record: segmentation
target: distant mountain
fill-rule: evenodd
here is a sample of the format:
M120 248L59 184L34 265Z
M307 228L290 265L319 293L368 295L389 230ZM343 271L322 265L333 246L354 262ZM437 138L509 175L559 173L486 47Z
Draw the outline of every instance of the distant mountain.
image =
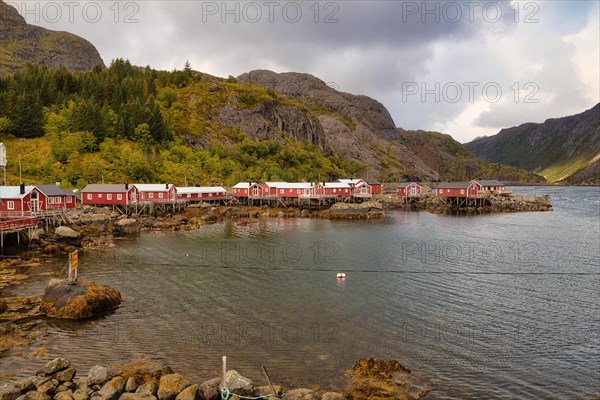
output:
M265 89L283 95L287 100L286 105L266 102L254 106L250 109L251 113L243 113L226 108L219 110L219 116L228 115L228 118L220 118L224 125L238 124L253 137L257 131L270 131L273 135L277 130L290 132L298 139L312 142L329 154L359 162L365 166L363 174L384 179L393 180L408 173L418 174L424 179L433 178L436 174L428 165L416 170L416 165L422 164L417 156L409 150L396 130L395 124L388 110L379 102L369 97L342 92L330 87L323 81L311 75L303 73L277 73L265 70L256 70L241 75L236 79L240 84L260 86ZM256 127L256 120L260 115L267 121L261 125ZM299 111L306 116L302 120L295 117Z
M398 128L398 132L407 148L418 156L425 166L439 172L439 180L445 181L466 180L477 178L495 179L503 181L540 183L545 181L543 177L528 172L522 169L500 164L489 163L476 158L470 153L458 142L449 135L436 132L416 131L408 131Z
M550 181L565 181L569 183L600 183L599 157L600 153L600 103L591 109L577 115L547 120L543 123L527 123L520 126L502 130L496 135L484 138L479 138L463 146L476 156L486 161L505 164L525 169L543 176Z
M61 65L72 71L82 71L91 70L95 65L104 67L104 63L95 47L88 41L70 33L53 31L40 27L27 24L24 18L19 14L15 8L0 0L0 76L16 72L29 64L42 65L55 68Z

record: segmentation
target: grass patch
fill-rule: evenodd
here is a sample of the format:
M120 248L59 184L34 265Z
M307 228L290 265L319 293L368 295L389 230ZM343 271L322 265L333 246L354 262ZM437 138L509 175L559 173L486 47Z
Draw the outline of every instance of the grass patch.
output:
M573 157L569 159L558 162L541 170L538 174L545 177L548 181L553 182L562 181L580 170L588 166L597 156L597 154L589 154L589 153Z

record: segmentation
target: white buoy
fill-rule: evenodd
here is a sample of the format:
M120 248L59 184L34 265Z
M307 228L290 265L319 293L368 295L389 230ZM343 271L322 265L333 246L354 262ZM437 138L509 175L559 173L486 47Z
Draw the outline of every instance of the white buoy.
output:
M337 277L338 279L342 279L342 280L346 278L346 274L344 273L337 273Z

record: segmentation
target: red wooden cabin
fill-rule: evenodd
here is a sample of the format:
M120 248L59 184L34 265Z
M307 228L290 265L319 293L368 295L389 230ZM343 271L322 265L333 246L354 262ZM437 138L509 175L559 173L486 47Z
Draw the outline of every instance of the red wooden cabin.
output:
M295 182L291 183L286 182L282 183L279 183L277 187L277 197L282 198L292 198L309 197L313 195L314 191L314 187L313 183L303 182Z
M266 182L260 185L262 191L261 194L264 197L277 197L278 193L277 191L278 187L281 187L287 185L287 182Z
M125 205L136 204L139 200L139 192L135 185L126 184L91 184L85 187L81 192L81 202L85 205Z
M226 199L229 193L222 187L177 187L177 197L182 200L191 201L219 200Z
M26 186L22 184L19 186L0 186L0 212L2 213L2 217L9 217L23 215L29 215L46 209L46 197L36 188L32 186Z
M404 197L416 197L420 196L423 192L423 187L419 185L415 182L407 182L397 185L396 192L397 196Z
M369 185L371 186L372 192L373 195L377 194L381 194L383 191L382 183L374 179L367 179L365 182Z
M260 192L258 183L248 182L241 182L232 187L232 195L235 197L241 198L258 197Z
M480 190L488 192L494 194L499 194L505 191L505 184L497 180L474 180L470 182L474 182L478 184L480 188Z
M45 198L45 204L44 209L48 210L53 209L74 208L76 205L76 199L75 194L71 191L66 190L62 189L55 185L34 185L43 195Z
M314 191L315 195L320 196L324 196L328 197L330 196L345 197L350 196L351 192L351 188L348 184L340 182L323 182L316 185Z
M144 202L160 203L163 202L173 202L177 200L177 188L172 184L134 184L138 191L139 195L138 200Z
M435 191L435 195L438 197L477 197L479 191L481 187L478 183L473 181L469 182L444 182L439 184Z
M355 184L352 191L354 196L359 197L368 197L372 196L373 192L372 193L372 188L369 184L362 180L359 181L359 182Z

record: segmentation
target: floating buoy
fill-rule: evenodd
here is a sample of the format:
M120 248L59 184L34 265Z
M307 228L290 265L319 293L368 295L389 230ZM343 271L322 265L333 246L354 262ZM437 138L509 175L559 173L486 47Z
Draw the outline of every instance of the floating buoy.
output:
M346 278L346 274L344 273L337 273L337 279L345 280L344 279Z

